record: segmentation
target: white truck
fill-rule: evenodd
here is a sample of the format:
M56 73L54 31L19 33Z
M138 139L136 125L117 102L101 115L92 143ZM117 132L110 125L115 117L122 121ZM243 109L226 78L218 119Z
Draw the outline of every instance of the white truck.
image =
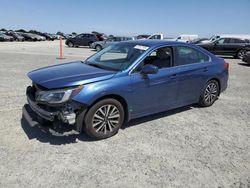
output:
M198 35L187 35L189 34L182 35L178 36L180 37L174 38L165 38L163 34L161 33L158 33L154 34L148 37L147 39L153 39L151 40L156 39L161 40L165 39L164 40L174 41L189 42L193 40L198 39Z

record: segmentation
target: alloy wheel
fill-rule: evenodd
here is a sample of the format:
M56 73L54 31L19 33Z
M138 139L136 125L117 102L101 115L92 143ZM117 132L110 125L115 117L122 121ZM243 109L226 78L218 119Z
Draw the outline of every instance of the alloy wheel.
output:
M245 50L240 50L237 55L239 59L242 59L246 52Z
M204 101L208 104L212 104L217 98L218 93L218 89L217 85L213 82L212 82L208 84L205 90L204 97Z
M95 113L92 119L92 125L96 132L98 133L107 134L108 132L112 132L119 124L121 115L117 107L113 105L109 104L101 106Z

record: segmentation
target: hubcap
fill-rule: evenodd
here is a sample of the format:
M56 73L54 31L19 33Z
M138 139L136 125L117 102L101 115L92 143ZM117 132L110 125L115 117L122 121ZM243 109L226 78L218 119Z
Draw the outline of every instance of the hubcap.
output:
M120 114L118 109L116 106L112 105L108 104L110 105L105 105L99 108L95 113L92 120L92 125L96 132L105 134L108 132L112 132L116 127L119 123L120 119Z
M96 48L97 51L100 51L101 49L100 45L99 47L98 45Z
M238 52L238 56L241 60L242 59L246 52L247 51L242 50Z
M217 86L215 83L212 83L208 84L208 85L205 91L204 99L207 104L211 104L216 100L218 91Z

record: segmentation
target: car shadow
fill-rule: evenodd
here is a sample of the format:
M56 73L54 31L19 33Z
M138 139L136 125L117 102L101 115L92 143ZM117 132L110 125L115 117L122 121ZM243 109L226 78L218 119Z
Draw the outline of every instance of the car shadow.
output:
M65 44L65 48L73 49L75 48L79 48L88 49L92 49L88 46L82 46L70 47L66 45Z
M22 117L20 121L21 125L22 128L27 136L29 140L35 139L43 143L48 143L52 145L61 145L72 144L77 142L77 140L82 141L89 142L98 141L89 137L84 133L79 134L75 131L74 130L72 126L66 125L58 126L54 126L50 123L43 125L38 124L34 127L31 127L24 117ZM187 106L168 111L163 112L155 114L132 120L124 125L121 129L124 129L132 127L137 125L141 125L146 122L153 121L153 120L180 113L184 111L190 110L193 108L199 108L199 106L197 105L191 105Z
M244 63L238 63L238 65L249 67L250 67L250 64Z
M78 141L76 140L84 141L88 142L95 141L86 135L85 133L79 134L73 130L73 127L68 126L64 126L55 128L52 124L48 124L42 125L38 124L37 126L33 127L32 128L23 116L21 119L21 126L27 136L29 140L35 139L43 143L48 143L52 145L62 145L75 143Z

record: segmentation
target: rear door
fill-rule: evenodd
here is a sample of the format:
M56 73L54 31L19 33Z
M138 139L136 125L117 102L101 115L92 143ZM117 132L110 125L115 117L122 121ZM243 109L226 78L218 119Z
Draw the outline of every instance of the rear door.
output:
M83 45L83 39L85 34L79 34L81 35L77 35L74 39L75 39L74 42L75 45L79 45L79 46Z
M206 79L206 74L208 74L209 68L211 64L210 59L210 57L205 54L197 49L187 46L177 46L173 49L175 49L175 57L174 66L177 71L176 76L177 81L178 79L178 87L177 96L178 106L181 106L193 103L198 102L199 98L200 95Z

